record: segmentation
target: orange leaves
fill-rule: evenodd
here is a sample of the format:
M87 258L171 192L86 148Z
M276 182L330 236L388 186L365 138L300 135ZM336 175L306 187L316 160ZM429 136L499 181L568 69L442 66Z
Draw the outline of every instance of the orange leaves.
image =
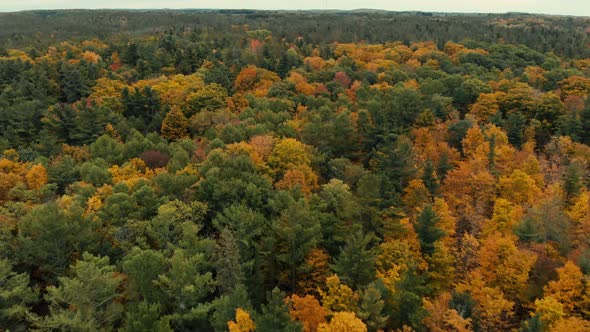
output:
M244 68L243 68L237 76L234 82L234 88L239 92L253 92L255 96L264 96L267 94L268 90L273 83L280 80L279 76L275 73L264 69L253 66L249 66Z
M295 84L295 89L296 87L297 92L307 95L311 95L314 94L316 88L312 85L308 83L306 78L302 75L294 71L292 71L288 79L287 80Z
M312 190L317 189L318 185L317 181L317 177L313 171L309 166L303 165L299 165L289 168L284 174L281 180L276 183L275 187L280 190L286 190L294 188L299 187L303 193L310 194Z
M448 304L452 297L450 293L446 292L431 300L427 299L423 300L425 309L431 314L424 319L424 323L429 331L436 332L456 331L457 332L471 332L471 318L465 319L455 309L451 309Z
M308 57L304 59L304 63L308 66L314 71L318 71L323 69L326 63L321 57L317 56L311 56L313 57Z
M306 295L303 297L293 294L290 299L292 306L290 313L293 319L302 322L304 332L316 332L319 325L326 322L327 313L316 298L310 295Z
M25 176L28 187L33 190L38 190L47 183L48 178L46 169L40 164L36 164L29 170Z

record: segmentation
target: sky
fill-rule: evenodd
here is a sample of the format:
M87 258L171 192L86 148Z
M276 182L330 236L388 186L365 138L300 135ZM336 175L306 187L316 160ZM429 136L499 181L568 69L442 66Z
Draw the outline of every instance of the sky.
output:
M228 9L339 9L343 10L365 8L399 11L415 10L420 11L451 12L523 12L566 15L590 16L590 0L410 0L290 0L286 1L282 0L0 0L0 11L13 11L39 9L85 8L91 9L102 8L132 8L137 9L160 8L205 8Z

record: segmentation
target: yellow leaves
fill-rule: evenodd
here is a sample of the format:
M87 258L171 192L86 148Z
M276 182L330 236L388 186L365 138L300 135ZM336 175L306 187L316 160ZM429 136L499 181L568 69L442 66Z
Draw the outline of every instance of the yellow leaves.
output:
M553 332L585 332L590 331L590 321L582 319L578 317L569 317L571 318L564 319L557 321L553 327L550 331Z
M24 62L33 62L33 59L27 55L25 51L14 49L11 49L7 50L7 56L2 56L0 57L0 61L5 60L20 60Z
M565 100L568 96L579 96L584 97L590 95L590 78L579 76L571 76L563 80L558 83L560 90L561 97Z
M424 298L423 301L424 308L430 313L423 321L428 330L434 332L444 332L449 331L464 332L468 332L472 331L471 326L471 318L465 319L454 309L450 309L448 305L452 297L450 293L446 292L441 294L433 300L431 300Z
M196 74L187 75L177 74L179 75L168 76L161 76L154 79L138 81L133 87L137 90L142 90L146 87L151 87L159 95L162 104L170 106L177 106L182 108L186 107L188 100L188 95L199 90L204 88L205 85L200 75Z
M129 161L122 166L114 165L107 170L111 173L113 184L116 184L120 182L124 182L126 184L131 188L138 182L142 179L147 179L151 178L154 174L154 172L146 166L144 161L138 158L134 158Z
M329 324L325 323L321 324L318 329L318 332L366 332L367 328L365 324L352 312L339 312L334 315Z
M292 318L302 323L304 332L316 332L320 325L326 322L327 312L320 304L316 298L310 295L306 295L303 297L293 294L290 299L292 306L289 312Z
M491 220L484 225L483 232L484 235L489 235L495 232L498 232L506 236L512 233L513 228L520 219L522 215L521 210L517 208L508 200L501 198L497 198L494 204L494 208Z
M534 301L535 310L534 314L530 315L538 314L542 322L548 326L552 326L556 322L560 320L565 315L563 305L553 297L547 296L542 299L538 299Z
M412 179L404 190L405 194L403 197L403 202L408 208L411 212L415 212L423 208L427 204L429 203L430 192L426 187L421 179Z
M501 291L496 288L488 287L479 273L472 273L466 281L457 286L457 291L462 292L468 292L477 303L474 314L476 320L481 329L490 331L499 330L504 330L507 326L508 320L512 315L512 309L514 303L506 299Z
M90 51L85 51L79 56L87 62L91 63L96 64L102 59L100 55L99 55L94 52Z
M535 180L523 171L517 169L509 176L500 177L498 185L498 189L501 197L506 199L516 204L529 203L529 204L533 203L534 199L540 194L540 190L537 186Z
M587 191L583 191L575 198L573 204L570 209L566 212L573 222L573 227L572 231L575 245L579 245L583 243L587 240L588 234L590 234L590 193Z
M283 171L293 167L301 165L310 166L311 162L311 158L310 147L292 138L285 138L276 142L276 143L268 159L268 163L274 170Z
M162 123L161 130L162 137L173 141L182 139L188 137L187 131L188 125L188 121L179 107L173 107L166 115Z
M325 292L319 288L318 291L322 299L322 305L330 314L343 311L351 311L355 312L358 305L358 294L354 293L352 289L346 285L340 283L340 278L336 275L332 275L326 279L326 283L327 291Z
M479 122L487 122L492 115L496 114L499 110L499 106L498 102L496 98L496 94L492 93L481 93L475 103L470 106L469 114Z
M462 144L463 152L467 158L475 158L484 159L489 152L489 144L486 139L480 127L478 126L474 126L469 128L464 139L463 138Z
M545 297L551 297L563 304L564 309L567 314L571 314L577 311L582 303L582 298L584 290L584 276L580 268L570 261L567 261L563 267L557 269L558 279L549 282L544 288L544 293Z
M235 321L228 321L228 327L230 332L250 332L255 331L256 327L250 316L248 312L240 308L236 308L236 317Z
M478 254L479 267L475 272L481 275L483 281L490 286L498 287L509 299L520 300L524 298L529 278L529 273L537 258L532 252L521 250L516 246L515 239L496 233L491 235L483 241Z
M98 79L97 78L95 86L92 87L92 92L88 99L98 102L98 104L107 106L118 112L123 112L121 100L123 89L128 86L124 82L104 77L102 77Z
M48 178L46 169L40 164L36 164L29 170L25 176L28 187L33 190L38 190L47 183Z
M446 233L441 240L444 243L448 245L453 242L453 238L455 234L456 220L449 208L449 207L444 198L436 197L434 200L433 209L436 214L439 218L437 226Z
M377 271L376 276L381 280L388 291L392 293L392 294L396 292L396 288L395 285L401 280L401 276L400 272L403 268L392 263L390 268L385 271Z

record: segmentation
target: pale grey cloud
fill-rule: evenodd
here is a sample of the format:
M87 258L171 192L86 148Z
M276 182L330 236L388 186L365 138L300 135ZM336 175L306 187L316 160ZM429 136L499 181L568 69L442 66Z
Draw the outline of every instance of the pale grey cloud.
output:
M244 1L236 0L79 0L75 1L69 0L0 0L0 11L11 11L37 9L86 8L220 8L284 9L348 9L369 8L399 11L411 10L453 12L504 12L511 11L571 15L590 16L590 0L491 0L486 1L472 0L414 0L410 1L392 0L301 0L297 1L259 0Z

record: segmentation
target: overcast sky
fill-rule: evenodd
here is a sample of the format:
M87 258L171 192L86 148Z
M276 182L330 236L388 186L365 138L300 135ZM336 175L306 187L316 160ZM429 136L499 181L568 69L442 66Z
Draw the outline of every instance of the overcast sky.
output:
M188 8L279 9L348 9L369 8L399 11L412 10L446 12L502 12L513 11L539 13L590 16L590 0L409 0L290 0L286 1L282 0L0 0L0 11L12 11L38 9L89 8Z

